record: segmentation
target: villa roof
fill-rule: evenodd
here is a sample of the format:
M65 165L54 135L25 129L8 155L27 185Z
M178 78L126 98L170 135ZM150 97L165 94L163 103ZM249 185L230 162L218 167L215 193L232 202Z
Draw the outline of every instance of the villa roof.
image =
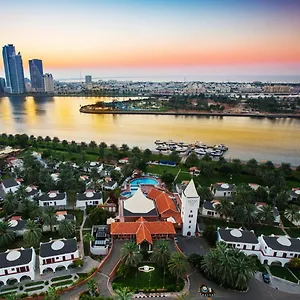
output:
M222 183L216 183L212 186L218 191L228 191L233 190L235 186L234 184L230 184L221 182Z
M214 203L216 202L211 201L207 201L205 200L203 204L203 208L205 208L207 210L215 211L215 208Z
M293 189L289 191L290 196L295 197L300 197L300 188L293 188Z
M28 248L24 249L23 248L19 249L15 249L0 253L0 269L11 267L26 265L28 265L32 259L33 253L33 248Z
M66 193L60 193L57 191L51 191L47 193L42 195L37 199L40 201L49 201L62 200L66 198Z
M152 238L152 234L176 234L173 224L170 222L147 222L144 218L140 218L135 222L116 222L111 224L111 235L136 235L136 241L138 245L144 241L146 241L151 244L153 243Z
M198 198L199 196L196 189L193 179L192 178L184 190L183 193L187 198Z
M21 220L23 219L15 220L17 219L13 219L9 221L9 230L18 231L26 230L25 229L27 223L27 220Z
M77 199L78 201L95 200L95 199L98 200L102 200L102 193L100 192L96 192L92 190L88 190L83 193L77 193Z
M262 236L262 237L268 246L269 247L273 249L273 250L286 251L300 252L300 239L298 238L289 238L285 236L279 236L281 237L275 236Z
M158 212L161 214L169 210L176 212L178 211L174 202L170 197L165 191L154 188L152 188L149 192L147 196L152 199L155 200L157 208L158 208Z
M218 233L219 233L221 239L226 242L241 243L254 244L258 244L258 240L254 233L251 231L250 231L239 229L233 228L235 229L229 228L225 228L227 229L218 229Z
M16 180L12 178L7 178L9 179L4 179L2 182L2 183L5 188L9 188L14 187L19 185L19 184Z
M64 254L73 253L77 251L77 243L76 238L71 238L73 239L64 239L54 240L49 242L43 243L40 244L40 257L50 257Z

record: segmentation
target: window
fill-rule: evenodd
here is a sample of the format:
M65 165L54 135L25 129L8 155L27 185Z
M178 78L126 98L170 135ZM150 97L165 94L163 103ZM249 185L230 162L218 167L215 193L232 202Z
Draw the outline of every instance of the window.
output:
M194 211L190 210L190 214L191 213Z
M252 246L252 250L255 250L255 246Z
M246 249L246 245L243 245L243 249Z
M192 226L187 227L190 229L191 227Z
M191 223L191 220L188 222Z
M287 257L287 253L283 253L283 258L286 258Z

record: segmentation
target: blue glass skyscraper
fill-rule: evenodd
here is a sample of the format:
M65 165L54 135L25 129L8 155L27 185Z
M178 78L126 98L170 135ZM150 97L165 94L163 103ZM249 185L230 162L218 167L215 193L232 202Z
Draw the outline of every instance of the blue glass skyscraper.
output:
M3 59L5 72L6 82L6 88L8 92L13 93L25 93L26 91L25 86L23 66L21 54L20 53L16 53L14 45L10 44L4 46L2 50Z
M43 73L43 69L42 60L38 59L31 59L33 60L29 60L29 66L31 83L31 87L33 91L40 92L44 91Z

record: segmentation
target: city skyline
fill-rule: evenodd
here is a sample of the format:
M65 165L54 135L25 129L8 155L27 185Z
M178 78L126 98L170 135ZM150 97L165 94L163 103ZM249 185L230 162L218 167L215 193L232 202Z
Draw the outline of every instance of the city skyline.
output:
M253 1L220 0L206 1L162 1L138 1L134 0L122 1L118 0L110 1L55 1L44 3L34 0L24 3L18 0L13 3L6 3L6 13L0 22L3 28L10 28L2 33L0 39L2 45L13 43L22 54L24 66L25 76L29 77L28 60L37 57L43 60L45 68L58 79L69 78L83 78L87 73L96 78L126 78L130 77L151 78L173 77L183 81L185 77L202 80L203 75L212 80L219 78L242 80L249 78L260 80L266 75L277 75L280 82L280 77L300 78L300 41L297 37L300 26L300 2L295 0ZM0 67L0 76L4 78L4 68L1 60ZM29 39L30 35L39 37L39 39Z

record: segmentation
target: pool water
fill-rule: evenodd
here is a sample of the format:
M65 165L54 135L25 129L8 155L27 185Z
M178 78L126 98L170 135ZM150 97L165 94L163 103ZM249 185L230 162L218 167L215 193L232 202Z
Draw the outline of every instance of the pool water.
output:
M159 184L158 181L152 178L144 177L146 178L138 178L131 181L130 184L131 186L142 185L157 185Z
M132 192L123 192L122 191L121 196L128 198L131 196L132 196Z

